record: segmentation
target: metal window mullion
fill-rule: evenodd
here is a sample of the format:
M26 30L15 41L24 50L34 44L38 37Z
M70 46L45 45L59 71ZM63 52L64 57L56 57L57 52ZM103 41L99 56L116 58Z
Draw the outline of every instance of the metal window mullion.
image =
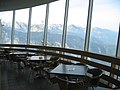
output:
M69 4L69 0L66 0L65 8L64 21L63 28L62 41L61 47L65 47L66 41L67 30L67 26L68 16Z
M119 25L119 29L118 36L118 40L116 50L116 57L119 58L120 58L120 22ZM113 68L120 69L120 66L116 65L115 64L115 68L114 65L112 65ZM118 79L118 75L117 77L113 77L116 78Z
M13 10L13 14L12 25L11 38L11 44L14 44L14 38L15 26L15 10Z
M45 22L44 31L43 42L43 46L46 46L47 44L47 36L48 24L49 12L49 4L47 4L46 9L46 13Z
M93 4L93 0L89 0L88 13L87 22L86 31L85 40L84 47L84 51L88 51L89 49L90 36L91 28L91 24L92 16Z
M30 38L31 26L31 22L32 12L32 8L29 8L29 14L28 25L27 38L27 45L31 44L30 43Z
M3 31L1 19L0 20L0 44L3 44Z
M116 51L116 57L120 58L120 22L119 24L119 28L118 39Z

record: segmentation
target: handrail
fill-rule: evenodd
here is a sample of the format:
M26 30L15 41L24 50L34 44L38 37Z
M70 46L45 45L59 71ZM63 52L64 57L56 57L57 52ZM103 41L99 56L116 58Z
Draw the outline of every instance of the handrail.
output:
M117 69L110 66L105 65L100 63L88 60L85 59L81 57L73 56L73 54L75 55L87 57L96 59L101 61L108 62L112 64L115 64L120 66L120 58L118 58L110 56L98 54L96 53L88 52L80 50L75 50L66 48L54 47L44 46L32 45L28 45L12 44L0 44L0 48L1 47L0 49L12 50L13 51L23 51L23 52L25 51L30 52L41 53L50 55L54 55L64 58L72 60L81 62L91 66L99 68L105 71L109 72L118 76L120 76L120 70ZM113 77L108 76L111 78ZM112 78L111 80L113 80ZM107 81L109 81L108 79Z
M57 51L61 52L65 53L63 52L68 53L75 54L88 57L100 60L105 61L110 63L114 63L115 64L120 65L120 59L119 58L110 56L98 54L96 53L83 51L81 50L76 50L64 48L56 47L43 46L31 45L25 45L13 44L15 45L7 44L0 44L0 46L4 46L5 48L5 46L10 47L8 46L15 47L19 47L30 48L43 49Z

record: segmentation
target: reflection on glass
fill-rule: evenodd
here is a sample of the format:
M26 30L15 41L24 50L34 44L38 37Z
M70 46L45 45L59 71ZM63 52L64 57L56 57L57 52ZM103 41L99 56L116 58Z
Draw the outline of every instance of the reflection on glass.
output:
M49 16L48 25L47 40L47 45L49 46L53 46L60 47L61 45L62 32L64 31L62 31L63 27L64 15L65 4L65 0L61 0L59 1L55 1L57 2L50 3L49 10Z
M68 19L67 35L67 39L66 46L68 48L78 49L82 49L83 50L84 41L85 37L85 30L87 18L88 6L88 0L70 0L69 6Z
M3 12L0 12L0 21L1 25L0 30L0 44L3 44L1 43L6 44L10 44L11 42L11 37L12 23L12 18L13 12L11 11L7 11Z
M42 6L37 6L32 8L32 13L31 24L31 28L30 32L31 30L30 35L30 44L39 45L43 45L43 37L44 31L45 17L46 9L46 5L40 5Z
M26 44L27 42L27 36L28 24L29 10L30 9L19 9L21 10L16 10L15 17L15 27L14 40L14 44Z

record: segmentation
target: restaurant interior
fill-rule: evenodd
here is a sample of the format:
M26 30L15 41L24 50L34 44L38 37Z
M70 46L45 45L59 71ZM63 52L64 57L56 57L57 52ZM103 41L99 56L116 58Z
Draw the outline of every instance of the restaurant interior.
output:
M1 0L0 3L0 15L2 11L3 12L13 11L11 12L13 12L12 23L10 43L4 43L2 36L0 36L0 90L120 90L120 35L120 25L119 23L118 36L116 48L114 56L100 53L92 52L89 51L90 35L91 26L92 18L93 5L95 0L87 0L88 2L87 22L86 27L85 42L84 40L83 50L66 47L67 25L69 13L69 2L73 0L64 0L65 2L64 13L63 32L61 36L62 40L61 41L61 46L48 45L47 36L47 32L49 20L49 8L51 3L56 3L62 0ZM44 26L43 41L42 45L39 45L31 44L30 40L32 35L31 33L30 35L31 25L31 18L32 8L36 6L40 6L42 5L46 5L45 24ZM15 11L23 9L25 9L28 8L29 10L29 16L26 36L26 40L25 44L17 43L16 44L14 40L15 20ZM2 22L0 20L0 34L2 30L4 26ZM109 65L107 64L105 63L109 63ZM118 0L113 0L116 1ZM0 18L2 21L1 17Z

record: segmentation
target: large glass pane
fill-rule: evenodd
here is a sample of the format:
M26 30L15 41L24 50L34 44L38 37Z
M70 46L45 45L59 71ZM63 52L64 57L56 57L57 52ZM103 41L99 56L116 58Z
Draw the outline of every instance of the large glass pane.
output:
M65 0L60 0L52 3L50 3L49 12L49 14L48 26L47 39L47 45L52 46L60 47L61 45L62 34L63 30L62 32L63 28L64 14L65 4Z
M43 6L37 6L32 8L32 12L31 25L30 40L30 44L39 45L43 45L43 36L44 32L45 18L46 9L46 5L41 5Z
M3 44L1 43L6 44L10 44L11 42L11 34L12 26L12 22L13 12L11 11L6 11L4 12L0 12L0 44Z
M90 42L90 46L89 50L92 52L103 54L111 56L115 56L117 41L119 27L120 17L120 1L118 0L94 0L93 11L92 22L92 26Z
M117 44L118 34L120 18L120 1L118 0L94 0L93 8L92 25L91 31L90 42L89 51L92 52L98 53L100 54L104 54L110 56L115 56L116 48ZM89 59L92 61L102 64L109 66L111 66L111 63L109 63L104 61L100 61L93 59ZM105 72L105 74L110 74L106 72Z
M83 47L85 39L85 31L87 19L88 5L88 0L70 0L69 6L68 21L67 34L67 38L66 47L68 48L79 49L83 50Z
M28 9L24 9L16 10L15 17L15 27L14 40L14 44L26 44L27 42L27 37L28 23L29 13L29 9L27 8Z

